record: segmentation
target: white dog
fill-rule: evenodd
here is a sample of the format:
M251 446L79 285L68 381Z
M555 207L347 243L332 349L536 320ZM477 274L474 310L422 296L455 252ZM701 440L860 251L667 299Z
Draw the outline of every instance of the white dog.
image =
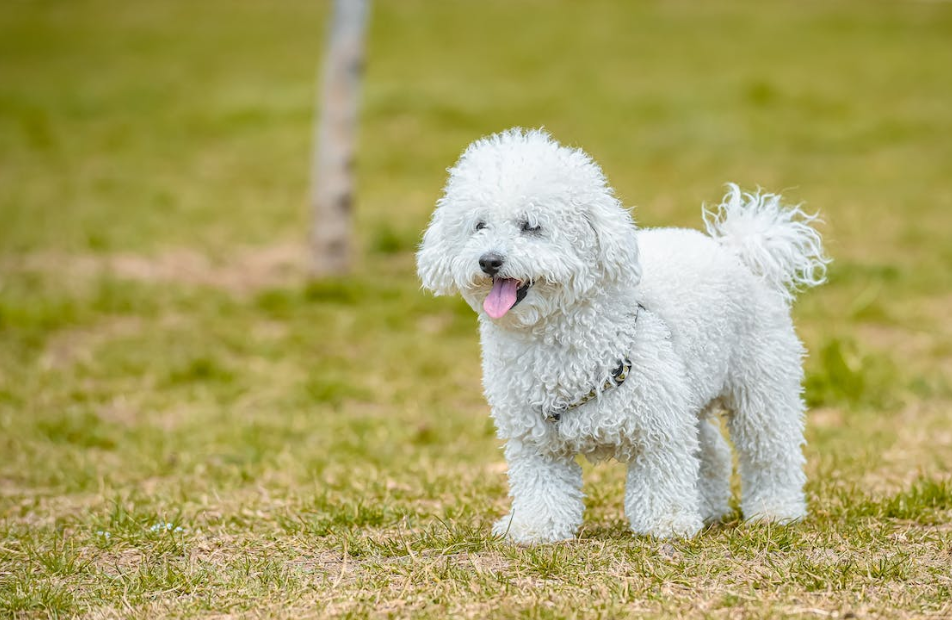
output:
M708 234L682 229L637 230L595 162L582 151L561 146L542 131L513 129L472 143L453 168L418 252L418 272L424 286L438 295L459 293L479 315L485 390L509 466L512 511L495 525L494 532L522 544L574 538L583 518L582 478L577 453L593 461L614 458L628 464L625 510L635 533L659 537L690 536L729 512L731 453L713 418L723 409L740 464L743 512L749 520L796 521L806 514L802 449L804 406L801 397L803 348L794 331L789 309L796 288L823 282L826 263L818 233L807 224L813 219L798 209L782 207L776 195L743 194L733 185L716 213L704 212Z

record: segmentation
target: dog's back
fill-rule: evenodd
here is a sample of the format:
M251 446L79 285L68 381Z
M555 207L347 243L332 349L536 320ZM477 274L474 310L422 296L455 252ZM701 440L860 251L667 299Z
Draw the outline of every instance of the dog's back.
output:
M765 316L774 315L776 320L787 314L782 298L762 284L738 257L709 236L694 230L672 228L642 229L638 234L642 279L639 289L639 300L666 323L676 349L683 359L692 384L699 392L702 401L716 397L727 383L730 362L736 354L735 348L748 332L747 322L763 320Z

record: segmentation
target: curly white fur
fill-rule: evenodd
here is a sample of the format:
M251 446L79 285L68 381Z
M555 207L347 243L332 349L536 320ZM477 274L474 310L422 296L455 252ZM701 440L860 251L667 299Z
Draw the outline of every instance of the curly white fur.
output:
M573 538L581 524L584 507L578 453L594 461L613 458L628 464L625 509L634 532L658 537L689 536L729 511L731 451L711 417L725 409L728 429L737 450L743 489L742 508L749 519L788 522L805 516L803 458L802 347L794 332L788 308L792 288L820 283L825 262L817 233L804 222L800 210L781 208L778 196L745 195L733 186L717 215L706 215L711 236L683 229L638 230L611 190L599 167L582 151L560 146L544 132L515 129L473 142L453 168L418 252L418 272L425 288L440 294L460 293L479 315L485 390L500 437L505 439L513 510L495 525L494 532L524 544ZM497 278L530 285L524 298L495 320L483 308L495 282L479 261L489 255L501 257ZM627 381L551 421L542 413L562 403L574 403L604 384L621 358L633 363Z

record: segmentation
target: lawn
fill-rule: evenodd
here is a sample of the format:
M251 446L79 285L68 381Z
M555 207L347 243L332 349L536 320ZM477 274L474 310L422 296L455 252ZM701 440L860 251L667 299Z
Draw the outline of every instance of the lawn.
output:
M315 87L329 4L302 0L14 1L0 5L0 617L306 617L952 617L952 43L952 5L941 2L770 2L377 1L372 12L359 148L355 273L338 281L307 281L308 178ZM822 231L833 259L829 283L802 296L794 311L807 348L809 519L792 527L750 526L735 518L688 541L638 539L627 531L622 508L623 466L585 467L588 512L578 541L523 549L490 538L490 524L507 509L505 464L482 396L475 316L460 300L429 297L418 289L413 253L449 167L469 140L513 125L540 126L594 154L641 226L700 226L700 204L718 201L726 181L781 192L823 215Z

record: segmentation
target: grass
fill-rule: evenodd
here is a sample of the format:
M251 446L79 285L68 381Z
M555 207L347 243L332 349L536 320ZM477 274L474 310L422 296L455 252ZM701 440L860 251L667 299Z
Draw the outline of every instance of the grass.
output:
M952 407L952 182L950 178L952 7L924 2L547 3L382 1L374 5L362 115L357 223L358 268L349 278L312 284L306 278L307 181L315 74L328 6L295 0L279 2L9 2L0 7L0 565L0 617L623 617L940 617L952 614L952 437L949 424ZM491 522L506 509L505 467L481 393L475 320L463 302L422 295L414 275L413 251L450 163L477 136L517 124L540 126L594 154L642 225L700 226L699 204L718 200L724 181L779 190L821 212L833 264L828 285L803 295L795 311L807 348L809 519L794 527L748 526L734 519L687 541L653 541L629 535L622 514L622 467L586 467L588 513L577 542L531 548L511 547L488 536Z

